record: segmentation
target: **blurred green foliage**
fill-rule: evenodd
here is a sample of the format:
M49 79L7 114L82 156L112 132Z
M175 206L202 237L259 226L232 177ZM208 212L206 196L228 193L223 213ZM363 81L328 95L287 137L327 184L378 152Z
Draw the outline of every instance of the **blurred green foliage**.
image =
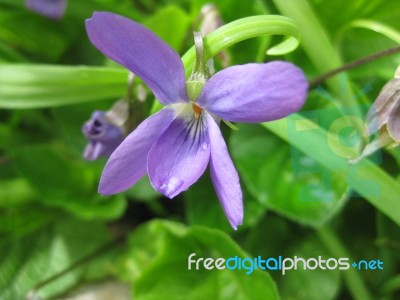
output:
M198 29L200 9L208 0L69 0L65 17L59 21L53 21L27 10L22 0L0 0L0 300L22 299L34 288L40 286L36 293L43 299L57 299L80 285L113 277L130 284L135 299L371 299L400 299L400 213L398 201L400 152L396 149L382 152L376 163L368 162L367 175L376 175L384 188L379 195L363 198L361 189L370 190L372 185L354 185L349 168L338 174L334 167L338 159L329 156L320 136L331 125L319 110L329 108L334 116L341 117L351 103L358 108L350 113L361 117L400 63L400 55L394 55L349 71L346 76L337 76L310 92L307 103L300 115L314 125L305 112L310 111L327 121L318 123L320 131L304 140L290 141L285 120L269 125L241 125L236 133L221 124L231 154L239 172L244 193L245 221L236 233L230 228L214 192L208 175L203 176L190 190L172 201L161 197L145 178L124 194L104 198L97 194L97 186L105 159L86 163L81 156L86 142L79 129L94 110L106 110L126 93L127 71L107 59L89 43L83 23L95 11L110 11L127 16L148 26L182 55L193 45L191 32ZM400 3L396 0L329 1L325 0L215 0L225 24L247 16L266 14L286 15L294 21L302 36L300 47L293 52L277 58L290 61L301 67L309 79L351 60L398 45L393 36L400 35ZM381 259L384 263L384 271L313 271L295 270L284 276L277 271L265 272L257 270L249 276L243 271L187 270L187 257L194 252L200 257L294 257L348 257L352 260ZM274 60L264 52L282 39L274 36L252 38L226 49L232 64ZM119 238L112 249L89 258L90 254L122 234L127 237L122 244ZM41 284L81 260L79 265L57 279ZM148 94L144 110L149 114L154 98ZM391 30L376 31L376 23ZM215 58L217 69L222 64Z

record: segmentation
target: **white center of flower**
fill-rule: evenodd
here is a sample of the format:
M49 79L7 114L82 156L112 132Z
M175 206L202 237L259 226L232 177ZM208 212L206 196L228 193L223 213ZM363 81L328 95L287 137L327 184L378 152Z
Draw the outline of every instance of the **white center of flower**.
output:
M170 105L169 107L174 109L175 113L175 117L179 119L184 121L186 129L189 131L192 137L195 137L202 132L205 128L205 121L204 110L195 103L191 102L187 103L179 103Z
M203 109L193 102L189 102L191 103L178 103L169 105L169 107L173 108L175 112L175 116L181 118L185 119L190 120L194 117L198 119L202 116Z

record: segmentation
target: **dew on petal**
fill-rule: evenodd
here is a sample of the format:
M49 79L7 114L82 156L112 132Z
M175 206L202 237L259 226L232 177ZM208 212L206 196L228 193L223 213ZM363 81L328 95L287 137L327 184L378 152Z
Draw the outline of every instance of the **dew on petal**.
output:
M176 177L171 177L168 182L165 183L161 185L160 190L164 195L166 195L171 198L176 195L173 194L183 185L184 181Z

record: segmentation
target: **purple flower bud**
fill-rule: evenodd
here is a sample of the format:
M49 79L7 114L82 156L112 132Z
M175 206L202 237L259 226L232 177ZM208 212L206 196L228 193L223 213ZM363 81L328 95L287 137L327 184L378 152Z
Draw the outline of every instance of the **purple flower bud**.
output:
M27 0L26 3L27 8L40 14L47 17L54 19L61 19L64 15L66 9L67 1L68 0Z
M82 131L85 136L89 141L84 151L83 157L87 160L95 160L102 156L109 157L112 153L120 144L124 140L125 136L124 132L121 127L112 124L107 117L107 113L102 111L94 111L90 119L82 126Z

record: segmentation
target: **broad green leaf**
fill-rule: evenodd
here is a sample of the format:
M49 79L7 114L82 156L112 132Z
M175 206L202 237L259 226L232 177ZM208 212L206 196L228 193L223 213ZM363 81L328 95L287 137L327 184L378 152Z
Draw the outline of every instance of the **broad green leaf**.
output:
M126 202L123 196L107 197L100 196L97 192L97 187L100 171L96 168L91 168L83 162L77 162L62 156L51 148L43 146L29 146L16 151L14 156L21 173L38 193L45 204L62 208L80 217L87 219L113 219L119 217L125 210Z
M198 270L188 270L188 256L195 252L197 257L227 258L236 256L244 258L248 255L236 245L227 235L220 231L198 226L187 228L180 224L164 221L153 221L138 228L131 236L129 242L129 255L124 265L129 268L133 282L134 299L143 300L157 300L168 291L168 298L173 299L227 299L234 300L241 299L245 300L250 299L279 299L275 287L269 274L258 269L249 275L243 270L207 270L203 268Z
M52 276L62 271L86 255L92 252L109 238L109 234L103 225L95 222L85 222L72 219L59 219L58 222L50 224L36 233L22 238L8 240L8 244L0 246L0 298L6 300L24 299L28 292L38 284ZM78 283L84 269L80 268L68 273L56 281L50 283L37 291L37 294L46 298L62 293L73 286Z
M125 94L128 72L127 70L116 68L90 67L80 66L81 67L46 65L0 65L0 108L14 109L23 108L36 108L51 107L74 104L107 99L118 99Z
M323 225L342 205L346 197L347 188L346 181L342 178L332 177L330 171L302 153L293 151L288 145L275 136L266 133L262 127L255 125L240 125L240 129L231 135L230 144L231 152L243 181L250 192L262 205L271 209L298 222L315 226ZM313 149L319 146L315 145Z

